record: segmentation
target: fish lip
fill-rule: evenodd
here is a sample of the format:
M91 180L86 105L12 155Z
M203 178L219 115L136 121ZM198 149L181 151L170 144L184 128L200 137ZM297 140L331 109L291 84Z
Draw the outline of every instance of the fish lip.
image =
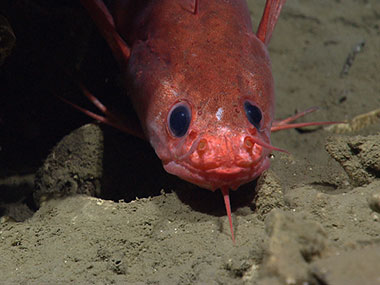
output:
M250 163L242 166L237 164L238 163L233 163L229 162L227 167L227 163L220 163L218 164L214 167L202 167L196 166L190 161L186 159L187 160L174 160L171 162L173 162L177 165L179 165L188 170L192 172L198 173L217 174L223 174L227 175L229 174L233 175L239 173L245 172L250 170L256 167L251 167L254 165L259 165L263 160L264 162L263 156L260 156L258 160L254 161L257 163Z
M248 167L241 167L237 166L233 167L226 167L228 168L221 166L217 167L205 170L206 173L211 173L223 175L229 175L227 174L234 175L240 173L242 170L247 169L251 169Z
M245 167L235 166L231 172L231 167L220 166L209 170L204 170L196 167L185 161L177 161L175 160L169 161L163 165L166 171L200 187L214 191L222 186L226 185L233 190L235 190L242 185L252 181L262 174L262 172L269 168L270 164L269 158L265 157L256 164L255 167Z

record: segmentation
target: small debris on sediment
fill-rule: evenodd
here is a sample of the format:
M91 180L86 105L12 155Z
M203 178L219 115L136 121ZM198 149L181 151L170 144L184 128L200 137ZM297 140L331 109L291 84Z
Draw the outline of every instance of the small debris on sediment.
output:
M365 45L365 41L363 40L362 40L354 46L354 47L347 57L344 65L340 74L340 77L343 77L347 75L354 62L356 55L360 53L363 49Z

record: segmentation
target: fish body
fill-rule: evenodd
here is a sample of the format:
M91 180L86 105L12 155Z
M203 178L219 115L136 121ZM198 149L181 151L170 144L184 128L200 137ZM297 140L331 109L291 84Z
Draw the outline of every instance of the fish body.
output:
M129 92L145 134L168 172L207 189L215 190L225 186L234 189L254 179L270 166L268 156L270 150L249 141L251 137L257 137L262 141L270 144L270 131L274 114L274 88L269 56L265 45L253 32L249 12L245 0L225 1L216 0L200 1L199 13L194 15L191 1L160 0L162 1L149 1L137 11L128 5L115 11L115 23L118 31L132 49L125 70L127 88L134 91ZM183 106L189 110L190 123L186 133L177 137L170 129L170 112L177 106ZM246 101L260 109L262 117L256 127L248 120L244 106ZM117 19L125 19L132 9L131 21L118 23Z
M201 187L211 190L221 189L223 194L233 236L229 194L229 189L235 190L241 185L253 180L269 167L269 155L272 150L279 150L270 145L270 133L274 126L278 129L290 128L288 119L283 125L273 120L275 103L273 78L267 46L285 0L267 0L263 15L257 33L253 33L249 10L245 0L170 0L112 1L110 11L101 0L81 0L107 41L124 74L127 89L139 119L144 136L150 143L161 160L166 171ZM90 116L124 129L110 118L103 118L86 111ZM99 102L87 95L98 106Z

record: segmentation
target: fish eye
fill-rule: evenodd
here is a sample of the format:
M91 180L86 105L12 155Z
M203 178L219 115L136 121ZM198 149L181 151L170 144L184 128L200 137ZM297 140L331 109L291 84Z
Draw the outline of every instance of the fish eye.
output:
M178 137L183 137L187 132L189 128L191 120L191 113L190 106L184 102L178 102L180 103L175 104L170 111L168 117L168 125L171 132L173 136Z
M252 125L258 130L260 130L260 123L262 119L262 113L260 109L255 105L251 104L249 101L245 101L244 104L244 108L247 118Z

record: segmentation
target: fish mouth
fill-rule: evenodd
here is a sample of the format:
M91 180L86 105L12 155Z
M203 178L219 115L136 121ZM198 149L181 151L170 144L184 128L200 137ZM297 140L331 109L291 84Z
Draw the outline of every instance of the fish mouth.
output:
M206 189L214 191L222 187L227 187L230 189L235 190L242 185L252 181L262 174L262 172L269 168L270 162L267 154L261 158L257 163L248 165L244 167L233 165L227 166L223 165L213 168L208 169L200 168L186 161L171 161L163 165L166 171L169 173L177 176L184 180Z
M269 155L272 150L279 150L270 144L269 137L264 135L258 136L254 136L250 134L242 133L223 132L217 135L208 133L204 133L196 137L194 135L192 141L182 140L176 147L170 148L173 150L167 159L162 159L163 166L168 173L175 175L182 179L202 187L213 191L222 187L236 190L238 187L255 179L264 171L269 167Z

